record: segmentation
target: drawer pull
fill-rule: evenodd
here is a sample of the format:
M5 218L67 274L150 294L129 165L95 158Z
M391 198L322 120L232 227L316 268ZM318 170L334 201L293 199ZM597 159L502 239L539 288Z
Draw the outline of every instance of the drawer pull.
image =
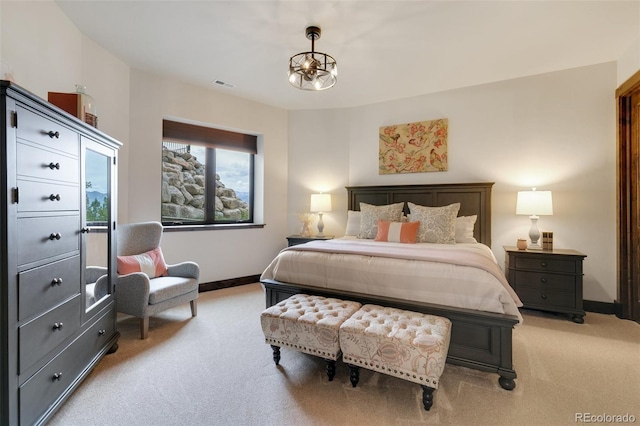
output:
M61 198L59 194L52 194L49 196L49 200L54 201L60 201Z
M60 135L58 131L54 132L53 131L49 131L47 134L50 138L54 138L55 137L56 139L59 138L59 134Z
M60 240L62 236L61 235L60 233L51 233L49 237L50 240Z
M51 162L48 166L51 170L55 169L59 170L60 169L60 165L59 163L55 163Z
M545 300L547 299L547 295L546 294L542 294L541 297L544 301Z
M63 322L55 322L52 328L54 331L57 330L61 330L63 327Z
M57 372L59 373L55 373L52 378L52 381L60 381L62 377L63 373L61 372Z
M546 277L543 277L539 280L543 283L547 283L547 281L548 281Z
M540 263L541 267L546 267L548 266L547 263L548 262L543 261Z
M99 336L102 336L106 334L106 330L104 329L100 329L98 332Z
M54 278L51 283L51 286L55 286L56 285L61 286L63 282L64 281L60 278Z

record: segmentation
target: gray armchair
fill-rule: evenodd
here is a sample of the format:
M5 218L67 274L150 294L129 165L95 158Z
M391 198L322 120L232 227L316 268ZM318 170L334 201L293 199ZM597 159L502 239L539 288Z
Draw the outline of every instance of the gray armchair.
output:
M149 317L183 303L190 302L192 317L197 316L197 303L199 279L199 266L194 262L184 262L174 265L168 265L168 276L150 279L145 273L139 272L118 276L115 288L117 311L140 318L141 339L146 339L148 335ZM158 222L143 222L139 223L118 225L117 234L117 256L128 256L144 253L159 247L163 230L162 224Z

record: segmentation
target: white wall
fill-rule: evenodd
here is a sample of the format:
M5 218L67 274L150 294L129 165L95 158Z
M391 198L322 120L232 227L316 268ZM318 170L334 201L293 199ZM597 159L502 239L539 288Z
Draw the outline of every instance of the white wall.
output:
M129 67L123 62L80 33L53 1L23 2L2 1L0 5L0 59L2 63L2 78L6 78L5 73L11 73L14 82L42 98L47 100L48 92L74 92L76 84L86 85L88 93L96 100L99 129L125 144L120 153L119 182L120 193L126 193L126 185L122 185L127 180L126 155L129 132ZM126 218L127 213L123 206L119 206L119 218Z
M286 245L287 161L287 116L286 111L222 95L129 69L127 65L81 34L52 1L32 2L5 2L0 2L0 59L2 63L2 77L9 71L17 84L45 99L49 91L73 92L76 84L83 84L96 101L99 129L122 142L118 166L119 174L118 221L122 223L160 219L161 143L161 125L163 116L172 116L261 134L258 144L266 162L256 164L256 172L264 176L264 189L257 192L256 204L265 206L257 215L267 225L262 229L166 233L162 244L167 262L174 263L183 260L194 260L201 265L201 281L206 282L259 274L280 249Z
M640 69L640 37L633 42L625 52L622 57L618 59L617 63L618 67L617 78L617 85L618 87L627 80Z
M185 260L194 260L201 266L201 283L260 274L280 249L286 245L287 179L287 111L172 80L138 70L131 70L131 141L129 152L128 203L129 222L161 220L161 164L162 118L176 118L258 135L258 157L265 161L256 163L256 180L259 184L256 193L255 205L259 209L253 213L258 221L266 224L265 228L179 232L165 232L162 243L163 253L169 263Z
M514 215L516 192L533 186L554 192L554 216L541 217L539 229L553 231L555 247L576 249L586 254L584 286L584 299L612 302L616 294L616 194L615 182L616 158L615 113L616 63L598 65L466 88L339 111L290 112L290 206L302 206L301 200L307 200L310 186L292 184L307 181L313 176L315 185L328 184L334 196L335 211L325 215L326 233L342 235L346 221L346 193L344 186L353 185L441 183L493 181L492 248L500 264L504 263L503 245L514 245L518 237L527 236L530 225L528 217ZM432 119L449 118L449 170L445 172L393 175L378 175L378 131L381 126ZM290 233L298 232L298 224L290 214L288 226ZM348 157L348 174L335 171L337 164L343 164ZM320 143L328 144L323 152L318 147Z

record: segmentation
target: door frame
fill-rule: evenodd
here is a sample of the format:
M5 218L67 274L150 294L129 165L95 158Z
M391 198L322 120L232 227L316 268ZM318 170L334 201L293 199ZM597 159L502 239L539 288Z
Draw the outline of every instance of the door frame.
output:
M634 282L633 275L640 275L637 271L640 265L634 265L634 235L631 222L632 210L640 200L635 196L636 192L633 187L631 177L634 163L640 160L631 156L632 136L633 125L640 127L640 123L635 123L632 114L632 95L640 93L640 70L626 81L616 90L617 142L617 234L618 251L617 256L618 269L617 300L615 304L616 315L621 318L634 320L640 322L640 310L638 306L639 293L638 282ZM636 168L640 165L635 164Z

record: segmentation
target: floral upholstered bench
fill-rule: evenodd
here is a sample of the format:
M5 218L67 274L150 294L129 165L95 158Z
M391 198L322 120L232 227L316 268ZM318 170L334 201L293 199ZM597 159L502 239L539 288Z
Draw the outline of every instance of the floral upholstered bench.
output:
M354 388L359 380L359 368L362 367L420 384L423 390L423 406L428 411L433 404L433 393L438 387L440 377L444 369L450 341L451 322L445 318L392 308L373 305L365 305L340 326L340 346L343 353L343 361L349 365L351 383Z
M328 298L303 294L296 294L283 301L264 310L261 315L261 324L266 343L270 344L273 350L273 360L277 366L280 360L280 347L288 347L312 355L324 358L327 364L326 369L329 381L333 380L336 361L341 353L339 343L339 331L341 324L361 307L360 303L332 298Z

